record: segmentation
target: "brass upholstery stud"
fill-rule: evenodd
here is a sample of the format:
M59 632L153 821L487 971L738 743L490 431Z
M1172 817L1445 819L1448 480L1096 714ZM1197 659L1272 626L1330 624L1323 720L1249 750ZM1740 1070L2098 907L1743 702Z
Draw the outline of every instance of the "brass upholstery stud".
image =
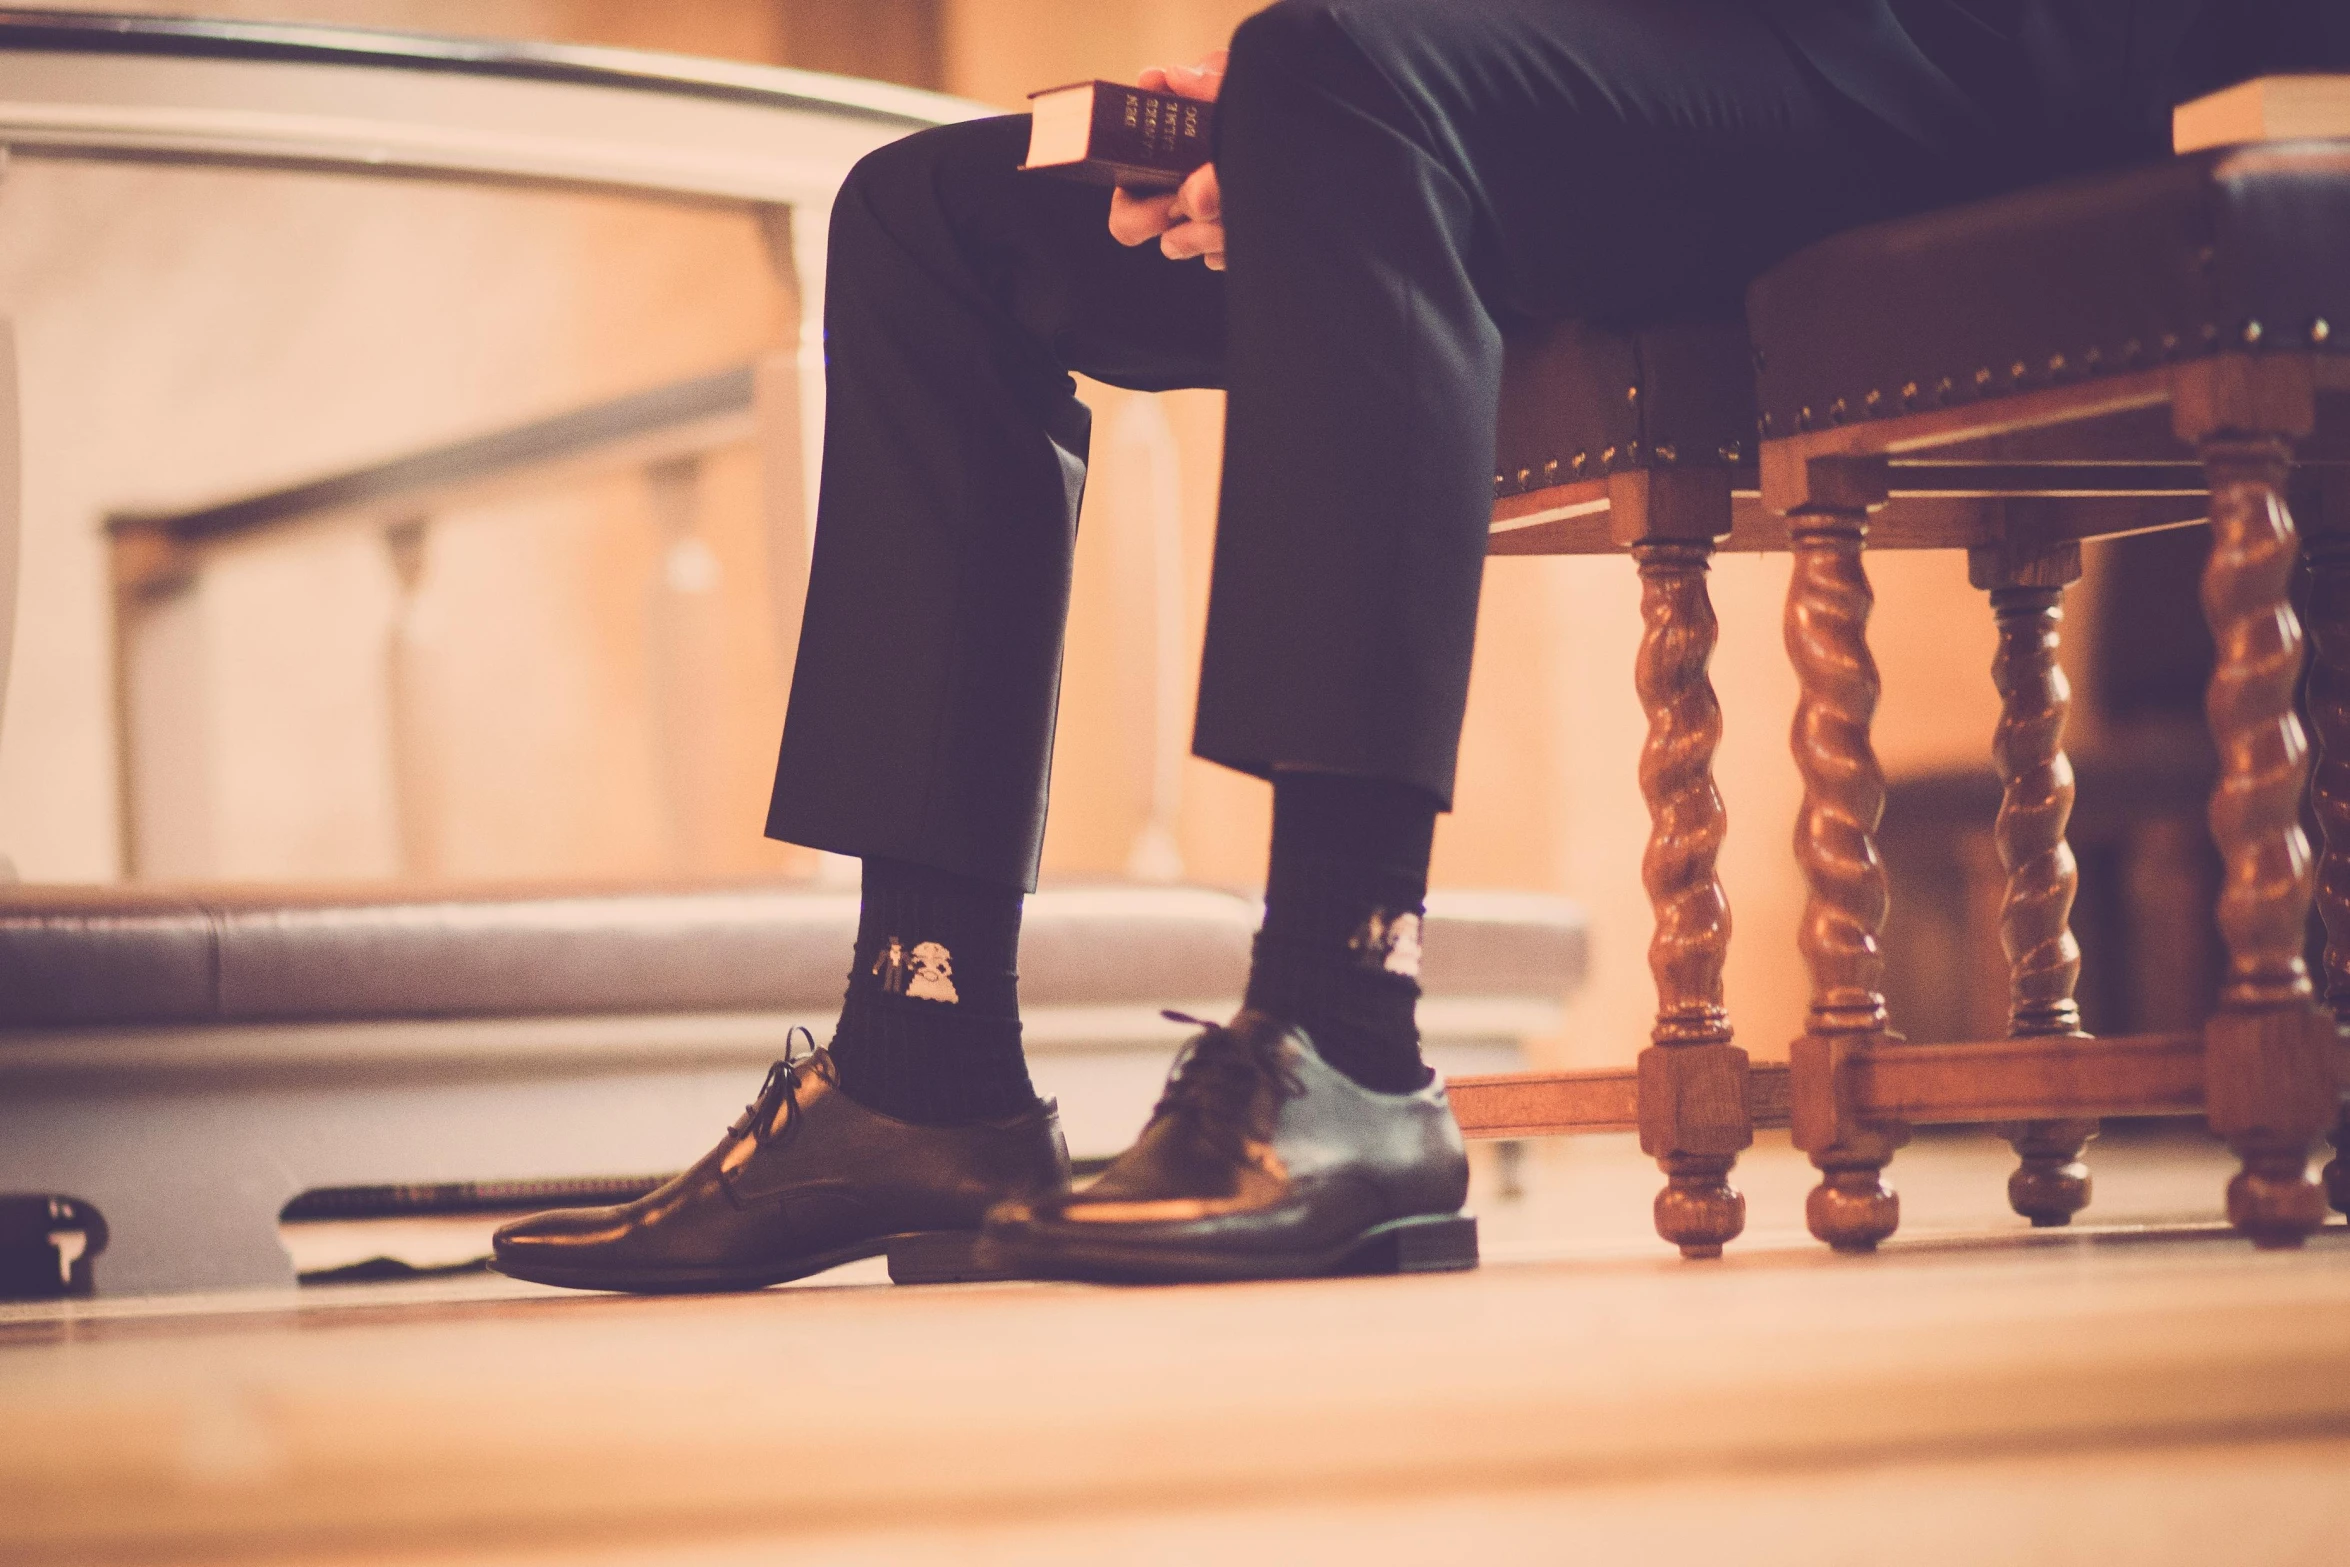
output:
M1531 468L1521 468L1517 473L1517 483L1521 490L1529 487L1532 476Z
M2165 331L2160 337L2160 351L2165 355L2175 353L2180 344L2180 339L2177 333Z
M1588 461L1588 453L1584 451L1577 451L1571 459L1571 466L1576 475L1581 475L1587 467Z
M2315 319L2310 326L2309 333L2310 340L2314 343L2325 343L2330 337L2330 323L2322 316Z
M1724 463L1736 463L1741 460L1742 448L1738 442L1727 442L1718 447L1717 454Z
M1618 447L1611 445L1603 449L1600 455L1600 461L1603 467L1612 467L1618 452Z
M2212 322L2202 323L2199 334L2201 341L2207 345L2217 343L2220 334L2217 324Z
M1636 384L1627 387L1626 397L1628 402L1637 402L1639 395L1639 388Z
M1556 484L1559 473L1560 463L1558 459L1553 458L1546 460L1543 470L1545 484Z
M1829 414L1831 422L1840 423L1848 416L1848 405L1846 399L1839 397L1830 405Z
M2256 345L2262 340L2263 330L2261 322L2256 318L2247 321L2241 331L2242 340L2248 346Z
M1904 383L1900 394L1904 404L1912 402L1919 396L1919 384L1913 380Z
M1677 461L1677 448L1671 443L1659 443L1653 447L1653 454L1657 461L1664 464L1671 464Z
M2027 378L2029 372L2029 368L2025 361L2017 360L2011 364L2009 373L2011 379L2019 382Z
M2138 338L2133 337L2127 340L2122 347L2121 356L2125 362L2133 361L2139 358L2143 352L2143 345Z
M1936 394L1938 399L1947 399L1954 389L1955 384L1953 378L1945 376L1938 380L1936 387Z
M2047 365L2048 372L2052 377L2062 375L2068 367L2067 356L2061 353L2050 355Z

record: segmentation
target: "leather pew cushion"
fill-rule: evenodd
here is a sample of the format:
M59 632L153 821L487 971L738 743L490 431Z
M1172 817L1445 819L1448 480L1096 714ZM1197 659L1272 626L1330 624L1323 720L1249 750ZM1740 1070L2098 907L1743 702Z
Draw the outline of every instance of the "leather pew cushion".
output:
M792 883L564 891L471 888L432 892L280 887L0 887L0 1029L728 1011L826 1012L838 1006L857 920L856 893ZM1023 926L1021 993L1030 1005L1160 1004L1238 995L1259 910L1253 897L1210 888L1111 884L1047 888L1029 900ZM1584 951L1581 915L1563 899L1471 893L1450 916L1432 899L1422 974L1430 990L1556 998L1581 978Z
M1526 330L1506 338L1496 457L1496 494L1511 495L1630 470L1679 463L1734 463L1751 458L1756 421L1747 336L1735 317L1617 330L1568 321Z
M1768 436L2008 395L2230 350L2341 349L2350 322L2350 142L2286 142L2214 150L1850 231L1803 250L1754 283L1747 298L1764 432Z

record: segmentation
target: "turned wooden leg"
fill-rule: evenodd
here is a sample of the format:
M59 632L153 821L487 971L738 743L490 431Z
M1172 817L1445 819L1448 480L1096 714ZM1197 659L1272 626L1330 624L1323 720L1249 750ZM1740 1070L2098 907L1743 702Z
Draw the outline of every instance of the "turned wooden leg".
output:
M1864 1252L1892 1233L1899 1222L1898 1199L1882 1180L1882 1170L1907 1135L1904 1127L1860 1122L1846 1096L1847 1059L1856 1048L1881 1040L1886 1030L1880 939L1887 907L1887 884L1875 841L1886 790L1869 734L1880 683L1865 635L1872 597L1862 561L1867 511L1854 508L1791 516L1793 571L1784 632L1800 686L1791 742L1805 791L1794 844L1809 892L1798 940L1813 982L1806 1032L1791 1050L1794 1137L1823 1175L1805 1209L1812 1234L1840 1250Z
M2315 1005L2302 949L2315 878L2300 814L2308 770L2307 746L2293 703L2303 655L2300 625L2287 597L2298 541L2284 495L2289 452L2281 439L2219 434L2198 442L2211 490L2212 550L2201 585L2217 655L2206 711L2221 765L2209 816L2224 867L2218 914L2229 962L2217 1013L2207 1026L2207 1120L2242 1161L2228 1189L2228 1214L2237 1227L2262 1247L2296 1246L2324 1219L2325 1195L2307 1171L2311 1150L2337 1118L2332 1023Z
M2336 1155L2325 1166L2323 1178L2330 1203L2338 1211L2350 1215L2350 1113L2339 1118L2330 1139Z
M2079 883L2076 864L2065 835L2075 795L2072 767L2062 745L2071 692L2058 659L2064 589L2082 572L2078 545L2017 560L1999 548L1970 552L1970 574L1977 587L1989 589L2000 636L1992 673L2003 704L1992 751L2004 789L1993 835L2007 878L1999 925L2010 973L2009 1037L2079 1036L2081 1029L2076 994L2081 952L2068 924ZM2079 1155L2097 1128L2092 1120L2033 1120L2001 1128L2021 1158L2007 1185L2011 1207L2038 1227L2062 1226L2091 1199L2091 1179Z
M2307 701L2317 748L2310 795L2322 834L2315 897L2327 933L2324 995L2338 1027L2350 1014L2350 475L2328 475L2320 529L2311 536L2304 553L2310 576L2309 629L2314 651L2308 678ZM2339 1112L2330 1138L2336 1155L2325 1167L2323 1181L2332 1207L2350 1215L2350 1105Z
M1656 921L1648 955L1659 998L1653 1042L1639 1058L1641 1144L1669 1177L1654 1207L1657 1231L1689 1258L1714 1257L1744 1229L1745 1201L1726 1178L1752 1136L1746 1100L1747 1056L1734 1043L1722 991L1731 917L1716 867L1727 821L1711 770L1723 723L1708 671L1718 629L1707 588L1710 539L1643 542L1632 547L1642 584L1643 631L1635 683L1649 723L1638 776L1652 827L1641 871Z

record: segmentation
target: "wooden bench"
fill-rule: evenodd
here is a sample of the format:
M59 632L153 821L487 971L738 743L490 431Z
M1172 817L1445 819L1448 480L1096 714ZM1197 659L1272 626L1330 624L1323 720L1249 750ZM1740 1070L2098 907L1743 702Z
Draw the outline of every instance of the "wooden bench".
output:
M2314 870L2300 824L2308 755L2295 703L2302 635L2289 598L2297 538L2286 491L2297 476L2317 506L2310 600L2318 647L2309 705L2324 756L2313 804L2328 837L2313 880L2329 932L2326 1002L2350 1003L2350 381L2334 322L2350 323L2350 144L2313 143L2223 150L1862 230L1811 247L1757 283L1747 300L1760 451L1719 425L1697 438L1658 428L1603 476L1532 460L1500 475L1496 552L1631 550L1644 582L1640 688L1652 724L1641 777L1654 828L1646 871L1657 914L1658 1033L1636 1071L1497 1078L1455 1086L1464 1124L1530 1133L1635 1126L1668 1173L1658 1229L1691 1256L1714 1255L1743 1219L1726 1174L1756 1125L1786 1124L1823 1174L1806 1207L1813 1234L1842 1250L1870 1249L1899 1223L1883 1168L1915 1124L2003 1122L2021 1157L2010 1199L2037 1224L2064 1223L2090 1194L2079 1153L2101 1115L2200 1115L2241 1157L2228 1214L2257 1245L2293 1245L2350 1198L2349 1057L2300 957ZM2226 869L2219 905L2230 965L2217 1014L2198 1031L2090 1039L2078 1027L2064 681L2055 661L2064 587L2079 575L2081 541L2203 520L2215 530L2203 601L2220 655L2207 706L2222 767L2211 822ZM2007 1038L1926 1046L1902 1042L1886 1017L1879 946L1888 893L1875 842L1885 785L1869 739L1879 682L1866 642L1865 548L1963 548L1999 623L1998 848L2009 873L2001 925L2012 970ZM1750 1067L1719 1006L1727 911L1712 867L1722 825L1709 767L1720 720L1705 669L1714 637L1703 572L1713 548L1787 549L1794 557L1785 633L1801 688L1793 744L1806 789L1795 841L1810 896L1796 939L1813 977L1810 1018L1784 1069ZM1632 364L1715 378L1714 404L1747 373L1717 327L1713 357L1631 354ZM1635 377L1623 389L1625 407L1692 407ZM2330 1128L2338 1151L2322 1190L2308 1175L2309 1152Z

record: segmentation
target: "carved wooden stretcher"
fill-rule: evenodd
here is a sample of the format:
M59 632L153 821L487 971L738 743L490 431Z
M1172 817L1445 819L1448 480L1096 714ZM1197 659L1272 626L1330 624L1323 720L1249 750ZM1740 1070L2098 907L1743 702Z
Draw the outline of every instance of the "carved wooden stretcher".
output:
M1644 633L1636 674L1650 726L1640 774L1653 825L1643 876L1656 912L1657 1027L1635 1070L1457 1080L1451 1092L1472 1136L1634 1128L1669 1177L1656 1206L1658 1231L1690 1256L1714 1256L1744 1225L1729 1170L1758 1125L1787 1125L1822 1175L1806 1206L1811 1232L1839 1249L1867 1250L1895 1231L1899 1207L1881 1172L1915 1124L2000 1122L2020 1155L2009 1198L2035 1224L2064 1224L2090 1197L2081 1151L2101 1115L2201 1115L2242 1161L2226 1195L2229 1218L2258 1246L2296 1246L2332 1205L2350 1212L2350 1059L2332 1012L2350 1002L2350 369L2332 326L2350 319L2350 144L2307 143L2221 150L1842 235L1790 259L1750 291L1745 328L1725 323L1614 336L1577 328L1522 348L1506 389L1495 553L1631 552L1642 582ZM2206 703L2222 766L2210 817L2225 871L2218 912L2229 960L2219 1008L2200 1032L2088 1038L2073 997L2080 956L2068 927L2077 874L2064 835L2074 786L2061 739L2069 693L2056 661L2064 588L2079 576L2081 541L2204 520L2215 536L2202 593L2219 660ZM1864 548L1963 548L1998 621L1997 845L2009 875L2001 928L2012 971L2008 1038L1909 1045L1888 1026L1879 947L1888 894L1875 843L1885 785L1869 739L1879 680L1867 644ZM1785 638L1800 684L1792 746L1806 787L1794 841L1810 894L1797 938L1813 982L1809 1019L1785 1066L1750 1066L1721 1004L1728 907L1714 869L1724 823L1710 768L1721 721L1706 667L1716 634L1705 583L1710 554L1725 547L1793 553ZM2288 487L2314 505L2309 603L2317 650L2308 705L2322 755L2312 802L2326 842L2315 859L2300 826L2309 755L2295 700L2302 630L2288 597L2298 546ZM2301 953L2313 890L2329 931L2323 1005ZM2337 1154L2319 1187L2307 1166L2329 1129ZM1751 388L1760 417L1741 427L1736 401Z

